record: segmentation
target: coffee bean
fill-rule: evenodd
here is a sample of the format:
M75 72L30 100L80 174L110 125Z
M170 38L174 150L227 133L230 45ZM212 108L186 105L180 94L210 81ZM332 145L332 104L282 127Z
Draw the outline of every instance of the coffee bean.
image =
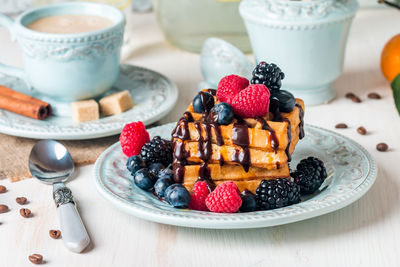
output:
M373 92L368 94L368 98L373 99L381 99L381 96L377 93Z
M350 93L346 93L345 97L349 99L354 98L352 97L356 97L356 95L354 93L348 92Z
M0 186L0 193L4 193L8 190L7 189L5 186L1 185Z
M361 103L362 102L360 98L357 96L355 96L351 98L352 101L356 103Z
M61 235L61 231L59 230L50 230L49 233L50 237L54 239L58 239Z
M362 126L357 128L357 132L361 135L366 135L367 133L367 132L365 128L365 127Z
M23 197L17 197L16 200L17 203L21 205L23 205L27 203L27 198Z
M376 149L381 152L384 152L388 150L388 145L385 143L380 143L376 145Z
M338 123L340 124L336 124L335 128L342 129L348 128L348 126L344 123Z
M8 206L1 204L0 205L0 213L4 213L8 211L9 211Z
M32 263L37 264L41 264L43 261L43 256L39 254L33 254L29 256L29 259Z
M20 208L20 213L22 217L27 218L31 217L32 215L31 211L29 209L23 208L21 210Z

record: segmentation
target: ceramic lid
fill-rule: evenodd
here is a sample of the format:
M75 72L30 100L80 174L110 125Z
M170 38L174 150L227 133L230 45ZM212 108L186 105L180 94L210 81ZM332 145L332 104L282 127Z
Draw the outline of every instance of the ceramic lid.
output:
M241 16L246 20L256 23L269 23L273 22L286 23L295 22L299 25L313 23L317 21L332 22L346 19L354 15L359 6L357 0L321 0L299 1L275 0L243 0L239 8Z

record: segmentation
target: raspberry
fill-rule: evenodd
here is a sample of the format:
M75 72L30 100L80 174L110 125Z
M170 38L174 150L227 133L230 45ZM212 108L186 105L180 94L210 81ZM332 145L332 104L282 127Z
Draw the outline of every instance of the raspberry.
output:
M205 201L207 197L210 193L210 189L208 185L205 181L199 181L194 184L192 191L193 189L193 193L191 196L191 200L189 204L189 208L194 210L207 211L208 211L208 209L205 203Z
M238 94L238 93L249 85L249 81L245 78L241 77L237 75L229 75L221 79L218 85L217 96L218 100L222 102L226 102L230 104L234 96Z
M206 199L206 205L209 210L213 212L222 213L232 213L237 212L242 204L242 200L240 196L240 192L238 188L234 182L229 181L221 184L217 186L215 190L208 195Z
M150 139L148 132L147 132L143 123L139 121L140 122L135 122L128 124L126 124L121 132L120 137L120 143L124 154L129 157L139 154L143 145L151 140Z
M259 84L252 84L245 89L239 92L232 100L231 106L232 106L235 114L247 118L253 118L263 116L268 113L270 100L270 93L268 89L265 85Z

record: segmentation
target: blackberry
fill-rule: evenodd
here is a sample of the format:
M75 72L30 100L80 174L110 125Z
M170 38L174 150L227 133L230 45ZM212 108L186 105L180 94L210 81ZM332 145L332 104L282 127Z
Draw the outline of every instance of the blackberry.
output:
M152 163L160 163L164 165L165 166L167 166L172 163L172 156L173 154L171 142L167 140L163 139L162 140L160 136L155 136L152 140L144 145L141 150L140 154L143 160L146 164L148 167Z
M281 87L281 80L283 80L285 76L283 72L281 70L277 65L273 63L269 64L263 61L261 61L253 71L253 76L251 82L251 84L262 84L266 86L271 92L274 91L278 91Z
M291 174L295 181L300 187L301 194L311 194L315 192L321 185L327 177L326 169L323 162L319 159L314 157L310 157L301 160L297 167L296 171Z
M260 210L269 210L283 207L300 202L300 189L299 185L288 179L282 178L271 180L262 180L256 191L256 195L257 207Z

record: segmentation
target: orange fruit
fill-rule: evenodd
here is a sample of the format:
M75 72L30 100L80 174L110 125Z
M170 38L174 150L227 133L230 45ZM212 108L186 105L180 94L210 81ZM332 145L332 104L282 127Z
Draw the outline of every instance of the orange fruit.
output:
M400 73L400 34L399 34L397 35L396 35L387 42L383 50L382 49L381 60L381 70L386 79L390 82L392 82L395 77Z

